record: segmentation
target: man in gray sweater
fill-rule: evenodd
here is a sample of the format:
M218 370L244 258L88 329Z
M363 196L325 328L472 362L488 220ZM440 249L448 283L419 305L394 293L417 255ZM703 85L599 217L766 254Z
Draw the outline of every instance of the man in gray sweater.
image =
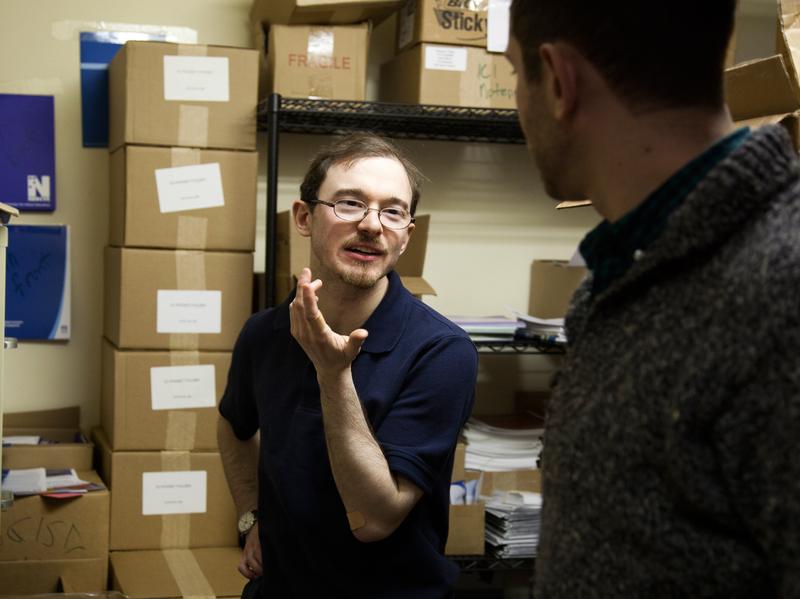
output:
M547 422L543 458L543 516L534 588L539 599L598 597L691 598L800 597L800 177L796 151L783 128L735 129L723 100L723 62L733 23L735 0L674 0L670 2L586 2L582 0L514 0L511 10L512 31L507 55L518 73L517 98L521 123L549 194L557 200L590 198L603 220L580 244L591 274L576 293L567 319L568 353L554 386Z

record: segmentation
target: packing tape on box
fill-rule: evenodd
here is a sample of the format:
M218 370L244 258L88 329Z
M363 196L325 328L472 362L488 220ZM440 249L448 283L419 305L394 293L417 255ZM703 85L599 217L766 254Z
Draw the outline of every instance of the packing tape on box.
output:
M204 253L197 251L189 251L177 250L175 254L176 274L176 281L178 290L204 290L206 286ZM170 349L186 349L195 350L199 348L199 333L171 333L169 343Z
M214 599L215 595L213 589L204 574L192 551L188 549L172 549L162 551L170 571L178 587L182 597L188 599Z
M164 443L167 450L189 450L194 449L195 443L197 424L197 413L192 411L182 410L172 410L167 413L167 421L165 439Z
M161 516L162 524L160 546L167 548L185 548L190 546L190 539L191 527L190 520L191 514L166 514ZM189 471L191 467L191 458L189 452L183 451L161 451L160 455L161 461L161 470L165 472L174 471Z
M201 44L177 44L177 55L182 56L207 56L208 52L208 48L207 45Z
M176 247L187 249L207 249L208 217L177 215ZM174 147L170 149L170 168L199 165L202 161L201 149Z
M308 36L307 51L309 70L309 97L334 98L333 87L332 63L334 59L334 29L323 27L310 27Z
M209 108L205 106L181 104L178 108L178 113L177 134L178 144L182 146L199 147L206 147L208 143Z

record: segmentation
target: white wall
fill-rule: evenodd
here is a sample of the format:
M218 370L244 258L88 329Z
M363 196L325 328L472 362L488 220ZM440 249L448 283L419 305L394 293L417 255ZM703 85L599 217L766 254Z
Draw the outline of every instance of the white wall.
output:
M72 339L67 343L21 343L19 349L7 353L4 386L6 412L80 405L84 427L99 423L100 367L100 341L102 333L102 249L107 243L108 162L106 150L81 148L81 129L78 30L100 23L156 24L196 29L199 43L250 46L247 0L0 0L0 92L55 94L58 210L52 214L24 214L19 223L66 223L72 227ZM557 212L544 192L523 146L420 141L402 142L429 179L419 209L432 215L425 276L440 293L428 302L445 314L503 314L507 306L526 309L530 263L533 258L569 258L581 238L598 220L591 208ZM552 358L485 357L482 361L480 395L482 411L507 411L515 388L540 388L545 386L553 365ZM307 162L326 137L283 134L281 139L279 209L286 209L294 199ZM377 27L371 48L369 95L374 98L378 64L392 52L392 22ZM263 159L260 185L256 269L263 270L265 183ZM769 17L753 17L763 39ZM740 50L750 53L758 51L740 41ZM263 158L264 137L258 139Z

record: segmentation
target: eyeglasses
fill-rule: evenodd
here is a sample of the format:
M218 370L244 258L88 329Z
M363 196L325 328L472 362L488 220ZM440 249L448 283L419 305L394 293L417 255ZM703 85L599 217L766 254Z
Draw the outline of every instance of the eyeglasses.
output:
M360 222L367 216L370 211L377 211L381 225L389 229L401 230L406 228L415 221L410 212L399 206L394 206L381 209L368 207L364 202L353 198L342 198L334 202L330 202L319 200L311 200L307 203L316 204L322 204L333 208L335 216L345 221L352 222Z

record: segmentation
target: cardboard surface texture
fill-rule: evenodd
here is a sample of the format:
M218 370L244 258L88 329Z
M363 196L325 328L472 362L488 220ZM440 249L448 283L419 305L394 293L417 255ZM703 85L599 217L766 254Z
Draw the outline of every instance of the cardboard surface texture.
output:
M414 104L425 104L512 109L516 107L514 98L516 83L511 65L503 55L490 53L482 48L451 46L423 43L402 52L381 66L379 93L381 101Z
M253 257L248 253L155 250L106 247L105 252L105 293L104 334L120 349L142 349L231 350L242 326L251 313Z
M528 313L533 316L546 319L557 318L562 318L566 315L572 297L575 291L585 277L587 272L585 267L570 266L566 261L544 260L534 260L531 269L530 289Z
M87 559L33 560L0 562L0 588L3 594L15 594L24 595L61 592L78 593L98 593L104 591L107 586L108 565L109 561L107 556L102 558Z
M498 472L483 472L482 475L480 494L489 496L495 491L525 491L541 493L541 474L540 470L532 469L524 469L522 470L517 470Z
M229 151L139 146L127 145L112 152L110 160L110 211L109 244L113 246L244 251L253 251L255 244L257 165L257 152ZM157 184L157 176L162 178L162 184Z
M255 30L256 46L260 52L260 68L259 97L264 99L272 92L295 98L315 98L360 101L366 100L366 75L370 29L368 24L335 26L277 25L270 26L268 36L259 24Z
M250 18L255 23L284 24L350 24L370 20L377 24L399 8L404 0L368 0L362 1L344 0L254 0L251 7Z
M489 0L408 0L399 11L397 45L399 50L424 42L431 42L475 46L485 48L487 43L487 32Z
M219 453L214 452L146 451L112 451L104 431L98 428L92 433L99 450L102 477L111 491L110 550L138 550L171 548L234 547L239 543L235 525L238 517L226 482ZM161 488L148 486L154 475L159 477ZM196 484L198 476L203 482Z
M152 351L120 351L104 340L102 356L102 387L101 420L112 450L205 450L217 448L216 430L218 418L217 404L224 392L231 356L230 352Z
M483 555L485 550L485 505L481 502L471 505L449 505L449 531L445 551L445 555Z
M286 283L286 275L298 276L303 268L310 265L310 240L297 232L288 210L277 214L276 235L276 265L278 281ZM414 295L436 295L436 291L423 277L424 266L430 222L430 215L416 215L416 226L406 250L399 259L395 268L407 290ZM278 288L277 300L282 301L291 289Z
M779 123L786 128L792 138L796 148L800 148L800 137L798 133L798 110L800 110L800 92L791 79L783 56L775 56L743 63L726 70L725 77L726 101L736 124L740 126L758 127L769 124Z
M238 572L237 567L242 551L234 547L184 550L111 552L110 560L110 587L133 599L179 599L187 596L187 588L202 593L189 595L221 598L234 597L239 598L246 581Z
M163 42L129 41L115 56L109 68L109 96L110 100L109 151L114 150L124 144L137 144L249 150L256 150L256 120L258 57L255 50L217 46L175 44Z
M107 559L109 548L109 517L110 495L107 489L87 493L79 497L68 499L58 499L39 496L15 497L13 504L8 510L4 510L0 519L0 561L38 561L76 559ZM79 478L92 482L101 482L99 477L94 471L78 472Z
M2 459L2 467L12 469L43 468L72 468L83 471L92 469L93 445L80 432L80 411L78 407L40 411L9 413L4 415L3 428L3 436L34 435L57 443L34 445L18 445L3 448Z
M459 442L456 446L454 458L454 463L451 478L452 481L463 481L465 478L465 459L466 443Z

